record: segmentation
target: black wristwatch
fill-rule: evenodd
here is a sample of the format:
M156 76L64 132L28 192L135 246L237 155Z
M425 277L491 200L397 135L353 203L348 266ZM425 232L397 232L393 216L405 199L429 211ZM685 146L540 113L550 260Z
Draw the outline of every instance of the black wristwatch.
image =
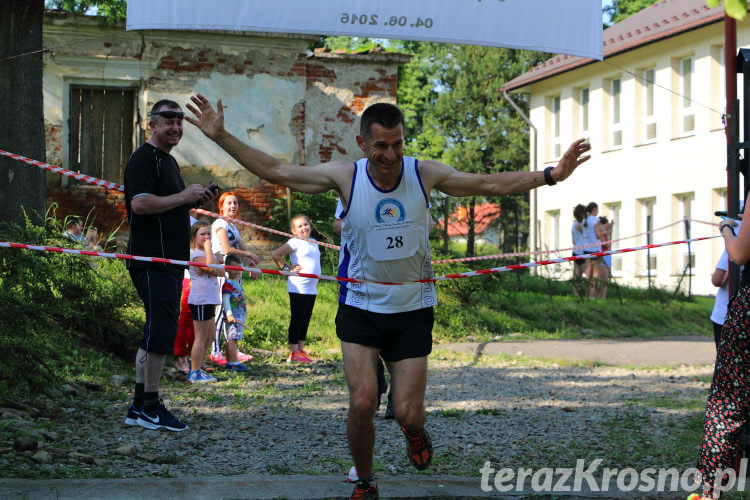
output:
M733 223L726 222L722 224L721 224L719 230L720 228L720 234L723 234L724 227L725 228L729 227L731 231L733 236L736 236L734 230Z
M543 172L544 176L544 180L546 184L551 186L556 184L557 182L553 179L551 175L551 170L554 168L550 166L551 167L546 167Z

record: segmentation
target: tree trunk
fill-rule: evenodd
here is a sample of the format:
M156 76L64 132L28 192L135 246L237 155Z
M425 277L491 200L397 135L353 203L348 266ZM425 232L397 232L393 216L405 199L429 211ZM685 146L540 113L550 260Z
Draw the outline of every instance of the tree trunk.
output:
M1 0L0 5L0 75L0 107L3 111L3 124L0 128L0 149L45 162L45 132L44 125L42 79L43 60L40 52L4 60L4 58L41 50L43 46L42 33L44 6L43 0ZM24 224L24 212L36 224L41 224L44 218L45 202L45 171L5 157L0 157L0 206L1 220Z
M469 203L468 210L468 216L467 239L467 243L466 254L469 258L475 255L475 212L476 198L472 196Z

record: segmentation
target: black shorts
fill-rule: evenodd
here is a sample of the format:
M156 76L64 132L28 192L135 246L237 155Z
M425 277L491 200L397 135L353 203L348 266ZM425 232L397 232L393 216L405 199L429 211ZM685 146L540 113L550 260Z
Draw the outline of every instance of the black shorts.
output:
M376 348L380 350L380 355L384 360L393 362L405 359L422 357L430 354L432 347L432 330L434 322L434 313L432 307L407 312L386 314L367 311L340 303L336 318L336 327L337 335L341 341L353 343Z
M137 345L143 350L160 354L171 354L174 349L174 342L177 331L184 269L180 267L156 265L158 266L134 267L129 269L131 279L144 305L145 313L145 321L143 329L143 336Z
M573 261L576 265L583 265L586 261L586 259L578 259ZM574 257L578 257L582 254L577 254L573 253L572 256Z
M199 305L193 304L188 304L194 321L202 321L211 320L215 317L215 313L217 306L216 304L207 305L203 304Z

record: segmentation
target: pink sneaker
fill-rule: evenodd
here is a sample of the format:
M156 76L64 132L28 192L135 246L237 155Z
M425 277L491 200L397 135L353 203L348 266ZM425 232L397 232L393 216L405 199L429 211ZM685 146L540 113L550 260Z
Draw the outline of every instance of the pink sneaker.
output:
M253 360L253 356L248 354L243 353L240 351L238 351L238 360L241 362L246 362L251 361Z
M311 363L312 361L305 353L304 351L295 351L290 353L287 359L287 362Z
M216 354L211 354L208 359L212 362L217 364L221 366L225 365L227 362L226 358L220 353Z

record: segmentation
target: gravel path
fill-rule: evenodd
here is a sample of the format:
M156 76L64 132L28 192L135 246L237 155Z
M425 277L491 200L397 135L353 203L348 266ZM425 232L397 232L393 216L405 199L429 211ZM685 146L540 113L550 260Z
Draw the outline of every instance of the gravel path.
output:
M345 438L347 394L340 363L320 362L305 366L289 365L274 357L249 363L252 369L243 375L218 371L219 383L189 386L172 372L162 391L166 406L190 425L189 431L178 433L148 431L123 424L132 380L116 376L113 384L70 383L61 394L39 400L30 407L13 402L14 408L0 408L0 476L38 478L71 477L191 477L244 474L341 474L342 480L351 463ZM475 359L469 354L439 352L431 356L427 396L428 424L437 452L430 473L476 476L485 460L496 466L572 466L577 458L603 457L608 466L638 466L640 462L658 466L690 466L696 457L689 458L697 442L678 445L688 448L684 457L670 448L701 412L713 367L685 365L663 370L636 370L607 366L571 366L490 355ZM382 419L383 405L376 421L375 467L379 476L414 473L405 458L403 438L396 423Z

